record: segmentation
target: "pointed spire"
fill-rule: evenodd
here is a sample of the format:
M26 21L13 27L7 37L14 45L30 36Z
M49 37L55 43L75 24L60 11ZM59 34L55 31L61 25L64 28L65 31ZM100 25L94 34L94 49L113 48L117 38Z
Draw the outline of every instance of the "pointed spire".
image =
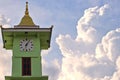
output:
M28 6L28 1L26 1L26 8L25 15L29 15Z
M20 25L23 26L21 25L26 26L31 26L35 25L32 19L29 15L28 6L28 1L26 1L26 7L25 14L22 19L19 25Z

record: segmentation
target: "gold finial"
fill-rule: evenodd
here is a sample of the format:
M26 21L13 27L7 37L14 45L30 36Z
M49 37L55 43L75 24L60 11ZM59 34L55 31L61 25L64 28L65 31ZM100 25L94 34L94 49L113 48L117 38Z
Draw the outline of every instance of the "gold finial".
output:
M26 1L26 8L25 15L29 15L28 6L28 1Z
M26 1L26 7L25 14L20 23L18 24L21 26L30 26L33 25L31 26L35 25L32 19L29 15L28 6L28 1Z

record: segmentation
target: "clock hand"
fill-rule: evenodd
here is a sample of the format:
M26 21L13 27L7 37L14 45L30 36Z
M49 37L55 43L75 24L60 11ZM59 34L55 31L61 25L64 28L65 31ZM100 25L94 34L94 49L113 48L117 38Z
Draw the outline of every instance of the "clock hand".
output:
M24 45L27 46L30 41L30 40Z

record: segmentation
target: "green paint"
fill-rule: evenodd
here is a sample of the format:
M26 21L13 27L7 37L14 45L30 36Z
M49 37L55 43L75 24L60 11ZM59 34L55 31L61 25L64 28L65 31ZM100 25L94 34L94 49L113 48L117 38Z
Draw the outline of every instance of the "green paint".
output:
M41 57L37 57L39 58L32 58L32 76L37 77L43 76L42 75L42 71L41 66L42 68L40 61L41 61Z
M13 74L12 72L13 76L17 76L21 77L22 76L22 72L20 71L22 71L22 67L19 66L23 66L22 65L21 61L22 63L22 57L31 57L31 67L32 75L30 76L36 77L34 76L38 77L41 77L42 75L41 60L40 51L41 53L40 42L40 38L36 35L37 36L26 35L24 34L20 36L16 34L15 35L13 41L13 57L14 55L13 60L13 69L12 67ZM21 40L26 39L26 38L30 40L34 40L33 41L34 46L32 51L21 51L20 48L20 42ZM17 74L16 72L17 70ZM16 65L17 64L19 65Z
M21 63L22 65L21 58L12 57L12 76L14 76L14 77L22 74L22 69L21 71L22 68Z
M40 41L39 37L36 36L38 35L34 36L29 35L28 37L28 35L26 36L25 34L20 36L16 34L14 39L13 42L14 40L13 45L13 56L18 57L39 57L40 55L41 50L40 45ZM34 44L33 49L32 51L21 51L20 48L20 41L24 39L26 39L26 38L33 41L33 46Z
M2 28L2 33L4 48L9 49L11 49L13 53L12 60L12 76L7 76L6 75L5 80L48 80L48 76L42 76L42 70L41 55L41 50L44 49L48 49L50 46L50 42L48 42L51 38L52 28L46 28L43 30L49 30L47 31L39 31L41 32L36 31L32 32L28 31L28 33L26 28L26 31L22 31L22 32L19 31L15 32L16 29L14 27L11 32L10 30L9 32L10 28L9 27L7 32L6 29ZM22 76L22 57L31 57L31 76ZM26 38L33 41L34 46L32 51L21 51L20 48L20 41L24 39L26 39ZM41 29L43 28L39 28L37 29ZM28 28L31 29L33 28ZM27 31L27 35L26 33Z
M8 80L48 80L48 76L36 77L30 77L32 76L26 77L12 77L6 76L5 79Z

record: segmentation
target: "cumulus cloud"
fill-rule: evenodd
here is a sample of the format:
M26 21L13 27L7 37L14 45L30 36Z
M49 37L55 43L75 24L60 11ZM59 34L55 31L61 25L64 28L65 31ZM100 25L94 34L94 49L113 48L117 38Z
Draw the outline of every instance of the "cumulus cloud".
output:
M10 24L10 19L5 16L1 14L0 15L0 27L2 26L4 28L10 28L11 27ZM0 42L2 42L2 35L0 38ZM0 36L1 34L1 28L0 29Z
M101 43L97 45L96 52L96 57L101 58L105 56L106 56L112 61L117 61L115 60L119 57L117 56L120 56L119 49L120 51L120 44L119 46L120 42L120 28L118 28L118 29L110 31L111 32L108 32L106 36L104 36Z
M97 36L98 36L95 27L94 29L95 26L93 24L97 23L98 18L103 15L105 11L109 6L107 4L101 7L100 8L96 6L97 7L86 9L88 10L85 10L83 17L80 17L82 18L78 21L77 30L77 34L78 32L77 39L78 41L82 39L83 41L91 43L96 41Z
M73 38L69 35L59 35L59 36L56 40L57 44L58 44L62 54L64 56L62 59L61 71L57 80L118 80L120 79L119 75L120 73L119 69L120 71L119 61L120 63L119 55L120 45L120 28L118 28L114 30L109 31L108 33L101 38L100 35L102 33L98 32L98 28L93 24L100 24L96 21L100 18L104 16L107 10L108 8L109 10L109 6L107 3L106 5L99 7L95 7L85 10L83 17L82 16L78 22L77 29L78 36L77 34L76 39L71 39Z
M52 49L52 48L47 49L49 50L42 50L41 52L41 56L44 56L48 54Z
M49 62L47 61L43 58L42 61L42 65L43 69L42 72L43 70L43 75L45 75L49 76L49 80L56 80L58 77L58 75L60 71L60 67L59 63L57 59L54 60Z
M11 57L12 56L11 51L5 51L7 50L3 49L2 36L0 36L0 40L1 40L0 43L0 80L4 80L5 75L8 76L6 75L11 75L11 63L12 65L11 60L12 60ZM2 25L2 27L7 28L11 26L9 24L10 20L10 19L6 17L5 16L0 14L0 25ZM1 29L0 31L0 35L1 35Z
M5 28L9 28L10 27L9 23L10 25L10 19L5 16L1 14L0 15L0 25L1 25Z
M12 56L11 51L7 51L4 49L3 48L2 44L0 44L0 80L4 80L5 75L8 76L6 75L11 75L11 67L12 69L11 64L12 64L11 59L12 61L11 56Z

